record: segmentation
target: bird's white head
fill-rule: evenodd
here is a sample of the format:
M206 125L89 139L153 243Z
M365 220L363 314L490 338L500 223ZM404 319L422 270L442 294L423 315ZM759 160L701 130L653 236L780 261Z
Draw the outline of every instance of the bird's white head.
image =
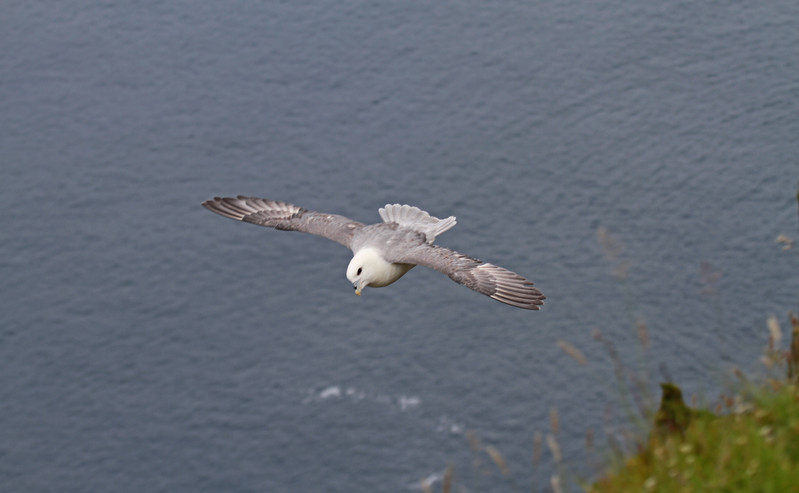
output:
M355 290L355 294L360 296L363 288L369 285L375 272L376 263L378 256L372 249L363 249L356 253L351 260L348 266L346 275L349 281L353 283Z
M365 248L357 252L351 260L347 269L347 278L353 283L355 290L355 294L360 295L362 291L366 286L379 287L385 286L392 283L408 270L397 264L392 264L384 260L376 250L369 248Z
M367 286L376 287L384 287L394 282L401 277L413 267L413 264L395 263L391 263L385 260L377 250L372 248L365 248L358 251L354 256L350 262L347 271L347 278L353 283L355 290L355 294L360 295L363 288Z

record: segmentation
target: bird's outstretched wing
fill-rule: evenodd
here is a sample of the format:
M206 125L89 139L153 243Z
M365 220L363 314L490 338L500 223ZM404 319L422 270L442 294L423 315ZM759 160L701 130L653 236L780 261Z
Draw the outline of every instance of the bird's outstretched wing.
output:
M349 248L354 232L362 228L363 224L339 215L325 214L305 209L288 203L253 197L237 196L236 198L228 197L216 197L212 200L204 201L202 205L213 212L232 219L282 230L298 231L321 236L341 244Z
M501 302L520 308L538 311L546 298L537 288L533 287L533 282L511 271L440 246L427 244L423 244L402 252L393 252L394 255L389 254L387 260L393 262L410 263L424 266L446 274L454 281Z

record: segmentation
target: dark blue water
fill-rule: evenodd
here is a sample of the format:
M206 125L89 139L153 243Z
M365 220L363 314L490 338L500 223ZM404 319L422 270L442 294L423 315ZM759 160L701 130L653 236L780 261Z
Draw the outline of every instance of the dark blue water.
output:
M590 428L602 443L607 421L624 420L609 354L590 334L597 327L632 369L643 359L653 391L658 380L671 375L691 394L712 398L721 390L732 365L756 374L767 337L765 318L797 309L797 256L774 243L780 233L797 238L796 184L799 177L799 39L797 2L515 2L489 5L482 2L225 2L151 1L122 3L5 1L0 18L0 207L3 211L0 265L0 490L34 492L411 491L452 463L460 484L469 490L545 487L556 470L548 450L535 468L530 465L534 433L550 433L550 408L557 409L568 478L595 472L582 438ZM544 311L535 314L496 303L419 267L396 284L355 297L344 275L350 252L327 240L240 224L210 214L198 204L213 195L260 195L372 223L384 203L409 203L459 222L438 243L528 275L549 298ZM485 453L474 457L465 436L470 429L505 456L512 474L504 479ZM596 237L604 226L621 246L626 276L616 276ZM558 348L559 339L577 346L589 360L583 367ZM639 317L649 327L650 347L642 354L633 322Z

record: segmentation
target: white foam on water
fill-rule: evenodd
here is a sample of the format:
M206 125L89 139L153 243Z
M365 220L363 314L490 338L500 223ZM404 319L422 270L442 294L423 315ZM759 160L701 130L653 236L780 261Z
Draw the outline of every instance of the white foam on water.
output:
M456 422L450 418L445 416L440 416L436 431L440 433L448 433L452 434L457 435L463 434L465 427L463 424Z
M353 387L345 387L337 385L329 385L321 390L315 389L308 389L306 395L302 402L306 403L319 402L334 399L345 399L352 402L366 401L381 404L389 407L396 408L404 412L419 408L423 402L419 396L407 395L392 396L388 394L377 393L371 394L366 391Z
M358 390L352 387L348 387L346 390L346 396L350 397L352 400L357 401L363 400L366 396L365 392L361 391Z
M418 407L421 405L421 399L417 397L413 396L407 397L409 396L400 396L398 400L399 405L401 410L404 411Z
M323 400L331 398L336 397L336 398L341 397L341 389L337 386L331 386L319 392L319 399Z

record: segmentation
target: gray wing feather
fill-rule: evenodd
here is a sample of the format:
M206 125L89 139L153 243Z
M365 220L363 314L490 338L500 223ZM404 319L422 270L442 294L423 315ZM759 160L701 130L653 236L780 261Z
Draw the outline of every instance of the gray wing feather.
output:
M394 262L411 263L424 266L446 274L454 281L501 302L520 308L538 311L546 298L537 288L533 287L533 282L511 271L443 247L435 245L424 244L408 250L406 254L390 260Z
M236 198L228 197L216 197L212 200L204 201L202 205L213 212L232 219L281 230L298 231L321 236L341 244L349 248L354 233L363 227L363 224L340 215L326 214L308 210L288 203L253 197L237 196Z

